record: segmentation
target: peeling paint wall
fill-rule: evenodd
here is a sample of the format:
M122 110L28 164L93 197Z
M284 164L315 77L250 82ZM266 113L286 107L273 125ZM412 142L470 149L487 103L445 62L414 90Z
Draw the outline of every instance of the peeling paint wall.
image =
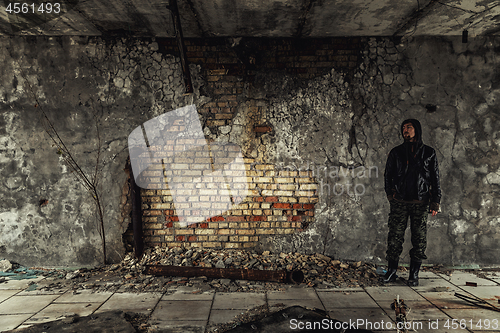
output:
M94 265L100 261L100 243L92 200L63 163L41 126L33 93L85 171L92 172L98 145L92 113L96 111L102 140L101 184L104 196L109 259L118 261L123 252L122 235L127 227L120 208L122 191L127 178L124 168L127 155L127 135L145 121L168 111L193 103L197 105L207 140L239 144L245 156L263 164L274 164L277 170L312 170L317 178L319 202L315 206L315 221L304 231L284 236L271 236L260 242L260 248L282 251L319 252L341 259L384 261L386 244L388 205L383 188L383 172L389 150L402 141L399 131L401 120L412 117L422 121L424 142L437 149L443 193L442 212L429 220L427 255L430 263L496 265L500 246L499 193L500 181L499 132L500 76L498 69L500 40L493 38L472 38L464 45L459 38L439 38L419 37L399 45L388 38L362 38L356 54L342 55L318 48L312 56L275 58L261 55L268 43L257 39L225 42L205 48L216 55L210 57L203 51L204 41L194 40L188 47L195 92L194 96L184 96L180 60L158 41L72 38L0 38L0 175L0 256L29 265ZM346 66L317 70L321 59L345 61ZM256 133L253 128L259 125L271 126L272 132ZM409 243L405 245L404 260L408 260ZM227 58L230 65L216 62ZM279 46L293 52L293 46ZM26 88L25 77L33 89Z

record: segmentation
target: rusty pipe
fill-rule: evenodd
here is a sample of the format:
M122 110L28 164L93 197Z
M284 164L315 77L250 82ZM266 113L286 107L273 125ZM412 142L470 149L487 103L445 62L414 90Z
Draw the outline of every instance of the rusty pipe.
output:
M143 255L144 246L143 235L142 221L141 200L140 188L136 183L130 163L130 158L128 161L128 167L130 171L130 193L132 206L131 219L133 231L134 250L136 258L141 259Z
M185 93L188 94L193 93L193 88L190 71L185 49L184 40L180 19L179 8L178 10L177 0L170 0L167 7L171 12L172 19L176 35L177 44L180 54L181 65L183 73L185 84Z
M243 280L263 281L300 284L304 279L304 275L302 271L295 271L277 270L279 271L265 270L237 269L223 268L192 267L165 265L146 265L145 267L144 274L162 276L178 276L187 277L204 276L208 278L223 278Z

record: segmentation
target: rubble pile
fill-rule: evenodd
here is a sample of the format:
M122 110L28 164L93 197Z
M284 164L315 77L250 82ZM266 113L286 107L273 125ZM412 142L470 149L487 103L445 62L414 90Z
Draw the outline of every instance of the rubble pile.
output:
M135 264L131 257L125 258L124 263L144 265L165 265L225 268L265 270L301 270L305 275L304 284L311 286L322 285L326 287L350 287L377 284L376 266L360 262L343 262L318 253L311 255L296 253L283 253L273 254L268 251L261 252L228 249L224 250L170 248L154 248L146 251L141 261Z
M163 283L163 288L177 285L194 286L202 290L213 289L224 292L247 291L279 290L283 288L282 284L273 282L220 279L213 279L202 277L155 277L142 275L142 271L145 265L173 265L178 266L227 268L265 270L301 270L304 274L303 286L315 286L327 289L332 288L378 285L378 277L375 266L369 263L340 261L321 254L308 255L296 253L271 253L267 251L262 252L227 249L223 250L205 249L186 249L178 247L174 248L155 248L146 250L141 260L137 260L131 253L120 263L109 267L110 271L123 274L129 289L156 290ZM143 286L138 288L138 284Z
M161 292L172 291L181 286L190 287L201 292L211 290L222 292L260 292L268 290L283 290L288 286L277 282L234 280L221 278L153 276L142 273L146 265L167 265L201 267L230 268L265 270L301 270L304 275L304 280L301 286L317 287L327 289L362 286L379 285L378 276L375 265L369 263L341 261L317 253L310 255L295 253L271 253L267 251L262 252L228 249L188 249L178 248L159 248L147 249L140 261L130 253L119 263L90 269L82 268L74 271L38 269L38 274L50 278L37 283L31 290L46 291L62 290L68 287L75 291L84 290L118 292Z

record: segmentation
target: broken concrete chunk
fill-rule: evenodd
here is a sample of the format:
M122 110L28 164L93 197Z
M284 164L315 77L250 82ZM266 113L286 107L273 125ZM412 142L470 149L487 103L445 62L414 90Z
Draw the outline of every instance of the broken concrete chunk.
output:
M361 261L357 261L359 262L355 262L351 264L353 266L351 267L358 268L362 265L360 264L362 264Z
M71 280L69 279L73 279L79 276L80 272L79 270L75 270L77 271L70 272L66 274L66 279Z
M220 260L215 264L216 269L217 268L225 268L225 266L224 261Z
M11 262L9 260L5 259L1 260L0 261L0 272L6 272L10 270L12 270L13 267Z

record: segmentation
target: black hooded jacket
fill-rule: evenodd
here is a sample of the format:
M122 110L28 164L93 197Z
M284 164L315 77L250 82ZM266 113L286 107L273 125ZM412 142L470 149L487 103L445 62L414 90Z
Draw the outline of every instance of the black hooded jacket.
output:
M401 134L403 131L403 125L408 123L412 124L415 130L415 142L406 141L402 144L392 149L388 157L384 174L385 182L385 191L387 195L396 199L409 202L420 201L440 204L441 194L438 165L435 150L422 142L422 129L419 121L414 119L406 119L401 126Z

